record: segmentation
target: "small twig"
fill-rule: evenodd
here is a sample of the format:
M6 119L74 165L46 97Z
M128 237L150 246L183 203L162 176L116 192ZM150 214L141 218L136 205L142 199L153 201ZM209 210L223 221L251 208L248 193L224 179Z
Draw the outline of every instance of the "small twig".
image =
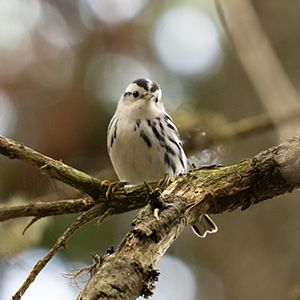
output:
M39 169L43 174L46 174L63 182L89 195L94 199L97 199L99 196L105 194L106 188L101 186L101 180L97 179L86 174L62 163L61 161L55 160L31 149L32 148L27 147L22 144L7 138L0 136L0 154L7 156L12 159L16 158L34 167Z
M31 226L40 219L43 217L39 217L37 216L33 218L28 224L25 228L22 233L22 235L24 235L28 228Z
M76 300L80 300L84 291L85 291L93 277L98 272L99 268L105 259L115 252L112 246L103 256L99 256L97 253L93 252L92 251L91 255L93 259L93 263L92 265L83 267L76 270L72 273L63 273L62 275L66 278L67 278L70 284L74 282L73 286L74 285L79 288L80 288L77 283L78 279L80 279L81 276L90 274L89 275L89 277L86 282L84 286L76 299Z
M78 282L81 277L85 275L90 274L90 278L86 281L87 283L88 284L92 277L93 277L95 269L97 269L102 262L102 257L100 256L96 253L92 251L91 255L93 259L93 261L92 265L83 267L80 268L75 270L71 273L62 273L62 276L66 278L71 286L76 286L79 290L80 288L77 282ZM85 288L86 287L82 288L85 289Z
M85 224L96 218L100 215L105 214L107 217L107 206L104 204L98 204L77 218L75 222L62 234L55 244L47 254L46 256L37 262L30 273L25 281L16 293L12 296L12 300L16 300L20 299L25 292L33 281L34 281L37 276L50 260L58 251L61 247L65 247L67 241L73 233Z
M54 215L71 214L82 212L89 210L91 207L95 205L95 201L85 198L77 199L64 200L49 202L39 202L9 207L0 207L0 222L22 217L38 217L40 218ZM86 203L84 202L86 199Z
M100 226L101 224L104 220L104 219L110 215L113 215L114 213L114 211L112 207L110 207L102 214L101 214L97 222L97 226Z

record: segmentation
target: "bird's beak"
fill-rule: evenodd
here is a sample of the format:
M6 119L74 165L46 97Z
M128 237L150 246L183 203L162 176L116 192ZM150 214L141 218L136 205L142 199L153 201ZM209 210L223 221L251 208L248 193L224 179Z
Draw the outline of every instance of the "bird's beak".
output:
M143 98L146 100L152 100L153 99L155 95L152 93L145 93Z

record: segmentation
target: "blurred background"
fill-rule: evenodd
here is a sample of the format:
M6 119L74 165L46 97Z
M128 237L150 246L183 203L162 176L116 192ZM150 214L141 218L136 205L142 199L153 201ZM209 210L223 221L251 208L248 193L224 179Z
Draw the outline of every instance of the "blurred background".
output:
M282 107L289 108L288 97L282 99L281 106L272 101L267 105L239 59L239 52L228 38L218 16L214 2L210 0L185 1L105 0L48 1L44 0L0 0L0 134L22 143L44 154L101 179L116 180L106 149L106 130L120 97L130 82L141 77L151 78L160 84L166 109L172 116L179 130L190 164L200 165L217 164L229 165L251 156L297 134L296 122L284 122L285 131L281 131L283 124L274 122L272 107L280 117ZM221 300L248 299L300 299L300 244L299 191L250 208L246 210L212 216L219 228L219 232L202 240L196 237L189 228L184 231L157 266L161 273L153 299ZM75 299L79 291L68 283L60 274L90 264L92 250L101 255L112 245L116 248L126 234L137 211L111 217L98 228L94 222L83 227L69 240L67 249L61 251L46 267L22 299L45 299ZM23 236L22 231L31 219L13 220L0 224L0 299L7 300L15 293L35 263L42 258L77 216L49 217L36 223ZM252 4L261 26L275 52L278 61L296 94L300 91L300 21L299 17L300 1L254 0ZM0 157L0 205L7 206L39 201L51 201L73 198L76 192L21 162ZM252 40L245 35L244 49L253 54L256 50L246 44ZM246 10L236 13L242 18ZM279 85L274 82L274 90Z

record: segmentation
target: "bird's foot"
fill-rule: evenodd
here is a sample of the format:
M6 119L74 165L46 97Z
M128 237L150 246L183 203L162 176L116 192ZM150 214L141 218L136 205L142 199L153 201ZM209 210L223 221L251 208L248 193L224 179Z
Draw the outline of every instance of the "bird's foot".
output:
M158 188L160 188L162 190L166 189L171 183L175 181L175 178L171 177L168 173L158 182Z
M112 193L113 196L117 190L124 187L125 183L121 181L115 182L110 182L106 180L105 180L101 182L101 186L107 186L107 189L105 194L107 199L109 199L109 197Z

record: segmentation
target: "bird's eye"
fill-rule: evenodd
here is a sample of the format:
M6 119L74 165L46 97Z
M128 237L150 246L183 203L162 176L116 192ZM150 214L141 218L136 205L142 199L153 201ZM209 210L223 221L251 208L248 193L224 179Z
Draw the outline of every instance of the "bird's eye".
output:
M158 103L159 99L158 96L155 100L155 103Z
M138 91L134 91L132 94L134 98L137 98L139 96L139 92Z

